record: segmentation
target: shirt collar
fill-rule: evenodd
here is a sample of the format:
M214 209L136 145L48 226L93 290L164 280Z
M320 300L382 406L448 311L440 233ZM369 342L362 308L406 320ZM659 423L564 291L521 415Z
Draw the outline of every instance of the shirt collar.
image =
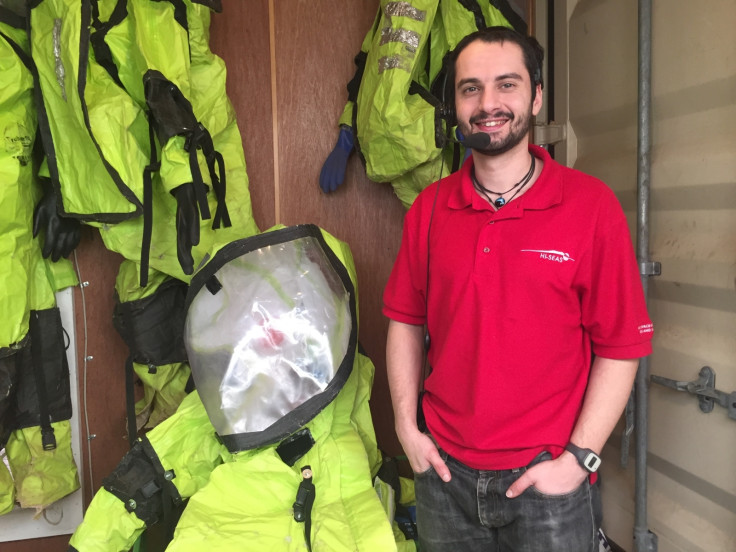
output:
M562 202L562 181L559 174L560 166L553 160L545 149L535 145L529 145L529 152L544 163L543 170L530 190L497 212L501 213L505 211L510 215L515 211L520 216L522 210L544 210ZM470 155L457 173L458 177L448 199L448 207L454 209L461 209L471 207L476 210L491 210L491 206L475 191L471 178L471 173L473 166L473 159ZM509 209L512 205L516 208Z

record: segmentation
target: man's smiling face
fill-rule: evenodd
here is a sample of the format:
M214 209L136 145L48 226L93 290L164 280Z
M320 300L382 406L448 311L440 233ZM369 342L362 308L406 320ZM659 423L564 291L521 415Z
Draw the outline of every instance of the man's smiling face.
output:
M538 86L533 101L531 80L525 65L521 48L512 42L485 42L477 39L460 52L455 64L455 105L459 129L466 136L480 132L487 134L491 140L489 146L479 152L488 155L498 155L514 148L523 142L524 149L532 118L541 109L541 86Z

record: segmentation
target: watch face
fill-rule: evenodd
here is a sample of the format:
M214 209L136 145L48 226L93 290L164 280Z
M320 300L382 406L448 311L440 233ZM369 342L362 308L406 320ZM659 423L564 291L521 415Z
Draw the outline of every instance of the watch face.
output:
M590 473L596 472L599 467L601 463L601 458L594 453L593 452L589 452L583 461L583 465Z

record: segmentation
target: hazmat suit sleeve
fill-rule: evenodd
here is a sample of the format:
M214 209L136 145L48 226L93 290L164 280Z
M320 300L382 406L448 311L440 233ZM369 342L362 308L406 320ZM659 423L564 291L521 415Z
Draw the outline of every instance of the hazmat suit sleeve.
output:
M338 123L339 130L336 144L325 161L321 170L319 182L323 192L327 193L335 191L344 181L348 159L354 148L354 135L353 122L355 103L362 78L365 65L365 61L380 19L381 11L380 6L374 22L374 24L364 38L360 52L355 56L356 71L352 79L347 85L348 99Z
M196 391L186 397L175 414L148 433L147 437L163 469L173 474L172 482L181 499L189 498L208 481L211 472L221 461L221 455L226 454L226 450L216 439L214 430ZM147 504L131 504L132 498L125 502L103 487L97 492L86 513L83 521L72 536L69 546L80 552L99 552L128 551L148 524L140 518L138 510L147 508ZM128 453L114 473L120 473L121 467L132 453ZM158 518L162 515L160 511L151 513L149 518ZM139 489L128 489L132 496ZM108 483L111 478L105 478Z

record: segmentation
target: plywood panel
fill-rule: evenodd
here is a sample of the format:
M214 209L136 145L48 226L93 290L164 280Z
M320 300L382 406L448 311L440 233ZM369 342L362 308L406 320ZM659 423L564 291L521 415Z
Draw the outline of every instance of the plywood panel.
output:
M387 321L381 314L381 296L398 248L404 211L389 185L369 182L357 155L351 158L345 183L336 193L325 194L319 189L318 180L322 163L334 146L338 132L337 123L347 98L345 86L355 72L353 59L373 22L378 6L376 0L303 2L295 0L281 0L275 3L276 86L279 145L278 151L280 208L283 224L316 223L349 244L355 259L358 274L361 341L377 367L371 406L380 447L393 454L400 452L394 433L385 367L385 341Z
M245 155L254 215L259 228L265 229L275 224L273 142L270 64L268 0L249 0L248 2L236 1L224 2L223 13L212 15L210 48L225 61L227 69L227 93L236 111L239 129L244 142Z
M86 413L89 420L89 433L95 436L89 442L92 460L92 482L90 476L86 444L89 437L84 424L81 431L85 464L79 475L84 480L85 504L88 505L93 494L100 488L102 479L111 472L129 448L126 429L124 364L129 351L112 324L115 280L122 256L105 249L97 230L87 227L83 233L83 238L76 252L79 273L83 282L89 282L84 288L75 290L75 300L79 379L80 405L84 403L85 331L86 335L86 356L91 357L86 363Z
M3 552L64 552L68 550L68 546L69 536L58 536L38 539L33 539L3 543Z

